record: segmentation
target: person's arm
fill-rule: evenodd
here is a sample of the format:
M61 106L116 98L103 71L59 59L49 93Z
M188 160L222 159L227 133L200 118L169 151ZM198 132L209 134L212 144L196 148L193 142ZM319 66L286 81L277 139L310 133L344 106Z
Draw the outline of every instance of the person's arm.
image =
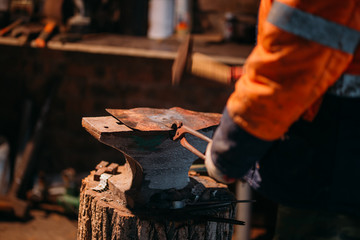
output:
M225 183L229 183L234 182L235 178L241 178L246 174L248 170L255 166L256 161L262 158L267 151L271 147L272 142L259 139L246 132L233 121L229 115L227 109L225 109L222 116L220 124L214 134L212 143L208 145L205 164L209 175L219 181Z
M222 174L232 177L241 178L258 161L262 158L273 141L281 138L291 125L300 118L303 113L325 93L328 88L340 77L351 61L360 37L359 32L348 27L359 26L360 22L355 16L359 13L359 2L347 0L339 2L334 0L322 1L281 0L274 2L270 12L265 9L260 9L260 14L258 43L249 57L245 66L245 74L237 81L235 89L228 100L222 121L215 133L211 149L209 149L212 163ZM270 2L263 0L262 7ZM354 21L358 21L358 25L354 25ZM352 36L349 40L346 36Z

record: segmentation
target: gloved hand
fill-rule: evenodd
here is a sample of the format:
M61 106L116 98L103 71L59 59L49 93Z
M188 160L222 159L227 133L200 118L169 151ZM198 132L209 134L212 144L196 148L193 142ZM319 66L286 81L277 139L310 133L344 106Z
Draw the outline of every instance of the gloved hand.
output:
M207 146L207 148L205 154L205 166L207 170L209 176L222 183L226 184L230 184L235 182L235 180L234 178L230 178L228 177L224 174L215 166L211 157L211 152L212 142L210 142Z

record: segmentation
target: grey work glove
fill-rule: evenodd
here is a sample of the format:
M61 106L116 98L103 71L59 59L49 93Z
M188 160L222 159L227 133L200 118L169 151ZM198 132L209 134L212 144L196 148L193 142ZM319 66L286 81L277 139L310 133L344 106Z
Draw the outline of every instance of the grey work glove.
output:
M214 164L211 156L211 152L212 142L210 142L207 146L207 148L205 154L205 165L209 176L213 178L219 182L226 184L230 184L235 182L235 180L234 178L230 178L228 177L219 170Z

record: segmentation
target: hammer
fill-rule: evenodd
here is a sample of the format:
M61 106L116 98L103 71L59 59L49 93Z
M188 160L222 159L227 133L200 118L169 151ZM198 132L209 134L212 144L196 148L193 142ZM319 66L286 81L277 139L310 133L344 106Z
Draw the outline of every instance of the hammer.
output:
M189 72L194 75L211 80L227 85L230 85L240 78L243 72L242 67L238 66L229 66L225 64L221 63L206 55L199 53L193 53L193 40L191 36L192 35L188 35L178 49L177 55L174 61L172 68L172 86L178 86L185 72Z

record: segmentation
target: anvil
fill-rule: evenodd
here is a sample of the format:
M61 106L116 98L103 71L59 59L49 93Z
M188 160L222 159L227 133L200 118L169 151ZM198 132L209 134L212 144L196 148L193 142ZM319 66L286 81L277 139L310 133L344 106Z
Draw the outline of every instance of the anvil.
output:
M84 117L81 122L84 128L99 141L120 151L125 157L126 161L125 165L119 168L120 174L114 175L108 179L109 188L124 199L130 207L145 205L158 194L165 192L181 191L196 183L192 182L189 177L189 170L194 161L201 157L216 127L220 123L221 114L197 112L176 107L168 109L141 108L127 109L106 109L113 116L97 117ZM178 194L174 194L174 200L181 198Z

